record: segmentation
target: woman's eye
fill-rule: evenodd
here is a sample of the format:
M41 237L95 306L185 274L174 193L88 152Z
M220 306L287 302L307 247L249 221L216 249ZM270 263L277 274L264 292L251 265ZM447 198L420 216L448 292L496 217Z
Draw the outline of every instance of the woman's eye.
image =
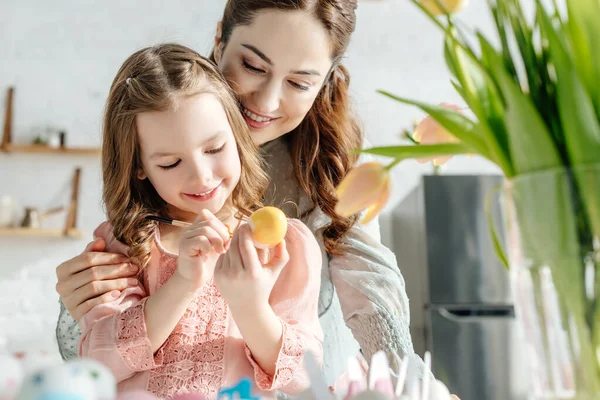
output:
M211 154L216 154L221 152L224 148L226 144L225 142L223 145L218 148L206 151L206 153Z
M243 60L243 64L244 68L254 73L264 73L265 71L250 64L245 60Z
M174 168L180 164L181 160L179 160L174 163L169 165L164 166L160 165L159 166L159 167L166 170Z
M310 88L310 86L308 86L302 85L292 81L289 81L289 83L295 88L304 91L308 91Z

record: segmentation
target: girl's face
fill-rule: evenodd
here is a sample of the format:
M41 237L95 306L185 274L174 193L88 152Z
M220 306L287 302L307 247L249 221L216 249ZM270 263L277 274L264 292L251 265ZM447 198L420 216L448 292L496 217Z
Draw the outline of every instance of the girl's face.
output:
M277 138L293 130L301 123L313 104L332 65L331 53L328 35L323 26L308 13L301 11L279 11L268 10L257 13L250 25L235 27L226 45L220 41L220 31L217 35L215 56L219 67L234 90L241 104L242 111L256 143L260 145Z
M141 151L142 170L138 174L139 179L149 179L161 198L170 205L170 217L191 221L205 208L216 214L226 203L240 178L241 164L234 136L224 109L217 97L211 94L200 94L192 97L180 97L178 107L163 111L144 112L137 115L136 122Z

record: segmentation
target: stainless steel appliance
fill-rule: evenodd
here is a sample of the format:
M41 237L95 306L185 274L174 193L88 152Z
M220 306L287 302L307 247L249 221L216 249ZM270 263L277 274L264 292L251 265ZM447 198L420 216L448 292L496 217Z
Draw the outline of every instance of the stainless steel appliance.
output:
M524 347L514 316L508 273L497 257L493 247L486 216L486 202L491 199L491 213L502 239L504 235L498 192L503 180L501 176L436 176L423 176L420 183L392 212L393 248L405 279L411 306L411 331L417 353L422 355L426 349L432 352L432 369L437 378L445 382L451 391L464 400L527 400L528 382Z

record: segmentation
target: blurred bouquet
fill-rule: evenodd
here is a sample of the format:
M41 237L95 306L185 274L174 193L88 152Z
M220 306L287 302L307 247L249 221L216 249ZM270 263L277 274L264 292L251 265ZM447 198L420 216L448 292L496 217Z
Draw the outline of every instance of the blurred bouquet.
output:
M399 366L397 371L392 370L389 365L386 353L380 352L374 354L369 364L362 356L349 358L346 373L336 381L332 387L328 388L325 383L325 379L311 354L306 354L304 362L311 381L310 389L298 396L295 400L457 400L457 396L452 396L444 384L440 381L435 379L431 373L431 358L429 353L425 354L424 363L415 355L397 361Z
M534 398L589 399L600 398L600 176L600 0L566 0L566 12L561 12L556 0L528 2L534 9L530 19L520 0L487 0L488 8L495 25L496 38L488 38L457 23L446 0L411 0L445 34L444 53L453 85L474 117L469 118L455 108L431 105L380 91L386 96L402 103L417 106L428 114L427 132L437 131L436 140L416 142L411 145L370 148L361 151L393 158L387 166L374 163L362 165L351 171L338 188L338 214L351 215L367 208L370 219L383 208L389 188L389 170L406 158L442 157L460 154L476 154L500 166L507 179L503 194L508 232L508 258L504 254L500 239L492 234L498 255L510 269L519 319L527 340L532 373Z
M91 359L80 359L67 362L51 363L46 359L38 357L27 363L23 362L23 357L9 354L0 354L0 400L161 400L154 395L142 390L136 390L117 393L117 384L110 370L103 365ZM450 400L451 398L445 386L434 379L429 372L429 355L425 356L425 371L417 377L413 374L408 374L408 358L401 362L399 371L390 371L386 354L381 352L374 356L370 366L363 360L353 358L349 360L348 371L335 385L335 390L326 386L321 370L310 353L306 355L304 360L310 379L310 388L293 399L297 400L372 399L403 400ZM243 379L234 386L222 389L216 397L220 400L261 400L252 394L252 383L250 379ZM198 394L180 394L171 400L206 400L205 396ZM392 376L396 376L396 385L392 386Z

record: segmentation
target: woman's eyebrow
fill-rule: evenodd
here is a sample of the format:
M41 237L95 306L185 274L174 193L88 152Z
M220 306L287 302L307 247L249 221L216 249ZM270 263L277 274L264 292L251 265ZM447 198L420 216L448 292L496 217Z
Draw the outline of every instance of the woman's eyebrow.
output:
M264 54L264 53L254 46L250 44L243 44L241 45L256 54L260 58L264 61L271 66L274 66L274 64L270 58ZM291 74L296 75L303 75L318 76L322 75L316 70L312 69L310 70L296 70L290 71Z
M254 46L250 44L242 44L242 46L253 52L264 61L270 65L273 66L274 64L269 57L267 57L264 53Z

